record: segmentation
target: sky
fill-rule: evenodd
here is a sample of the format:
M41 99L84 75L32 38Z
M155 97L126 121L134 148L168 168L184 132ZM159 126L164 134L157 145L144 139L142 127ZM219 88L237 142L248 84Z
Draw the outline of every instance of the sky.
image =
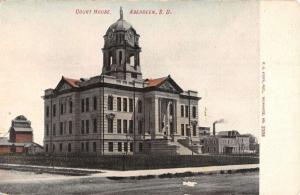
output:
M45 89L56 87L62 75L73 78L85 78L100 75L102 68L102 48L104 43L103 36L110 25L119 18L119 6L123 7L124 19L133 25L140 37L140 44L142 51L140 56L143 78L155 78L169 75L185 90L196 90L201 98L199 102L199 126L211 126L214 121L223 118L225 123L216 125L217 131L226 130L237 130L241 133L251 133L259 137L259 97L260 93L259 72L259 1L253 1L158 1L142 2L130 1L126 2L116 1L112 2L104 1L28 1L0 1L0 8L0 124L0 135L5 135L9 128L12 119L19 115L24 115L31 121L34 132L34 140L38 143L42 143L43 137L43 101L42 97ZM165 15L130 14L130 10L141 10L144 9L151 10L170 9L173 14ZM99 10L109 9L111 14L76 14L76 9Z

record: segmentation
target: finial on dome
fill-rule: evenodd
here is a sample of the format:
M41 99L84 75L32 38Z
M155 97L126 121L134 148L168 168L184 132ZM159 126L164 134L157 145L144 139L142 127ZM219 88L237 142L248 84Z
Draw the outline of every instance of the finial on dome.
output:
M120 19L123 20L123 10L121 6L120 9Z

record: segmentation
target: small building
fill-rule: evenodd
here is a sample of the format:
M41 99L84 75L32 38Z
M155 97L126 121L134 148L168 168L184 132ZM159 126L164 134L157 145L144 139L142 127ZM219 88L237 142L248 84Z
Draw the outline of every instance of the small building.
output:
M199 130L199 135L202 136L209 136L210 134L210 127L200 127L198 128Z
M25 116L21 115L13 119L9 131L9 138L7 137L0 137L0 154L15 153L25 153L29 151L35 151L35 152L42 148L43 151L43 147L33 142L33 131L31 127L31 123Z
M251 153L250 148L250 137L247 135L240 135L238 131L232 130L234 131L223 131L219 132L216 136L211 136L201 137L200 141L202 145L202 152L204 153L225 154L238 154Z

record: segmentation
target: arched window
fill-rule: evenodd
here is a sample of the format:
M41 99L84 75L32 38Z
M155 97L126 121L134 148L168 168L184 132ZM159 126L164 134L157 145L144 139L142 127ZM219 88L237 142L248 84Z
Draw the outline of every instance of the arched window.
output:
M138 100L138 113L141 113L142 111L142 101L140 100Z
M108 96L108 110L113 110L113 96Z
M69 102L69 113L72 113L73 107L73 103L71 99Z
M119 64L123 63L122 62L122 51L119 51Z
M170 104L169 107L169 114L172 115L173 115L174 109L173 108L173 104Z

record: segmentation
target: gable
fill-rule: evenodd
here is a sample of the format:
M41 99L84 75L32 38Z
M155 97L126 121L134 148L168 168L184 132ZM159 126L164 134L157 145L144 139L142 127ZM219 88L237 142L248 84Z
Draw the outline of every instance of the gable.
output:
M168 91L173 92L179 92L176 88L176 87L172 85L169 81L166 81L162 83L158 88L159 89Z
M64 77L62 77L62 78L55 89L57 91L63 91L74 88L74 87L78 87L77 83L79 82L78 80L66 78Z
M63 91L69 89L71 89L70 85L66 83L63 83L63 84L59 86L56 90L59 91Z

